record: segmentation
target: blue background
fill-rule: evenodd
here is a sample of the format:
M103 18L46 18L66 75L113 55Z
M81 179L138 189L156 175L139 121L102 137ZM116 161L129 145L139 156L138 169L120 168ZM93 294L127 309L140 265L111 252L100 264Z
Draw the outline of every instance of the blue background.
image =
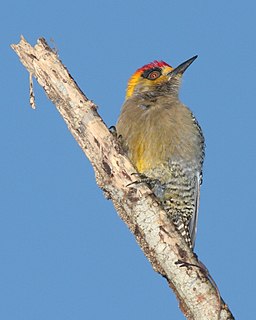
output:
M46 97L41 87L35 84L37 111L30 109L28 74L10 47L10 43L17 43L21 34L34 45L38 37L53 38L61 59L86 95L99 106L99 112L108 126L115 124L124 98L127 80L137 68L156 59L161 59L175 66L198 53L198 58L185 74L180 96L182 101L192 109L203 129L207 144L196 251L202 261L207 265L221 292L237 319L251 319L255 313L255 227L256 223L255 188L256 173L255 128L256 109L255 100L256 45L255 38L255 14L256 6L254 1L123 1L80 1L71 2L55 1L9 1L2 5L0 16L1 38L0 54L1 102L0 215L0 319L8 320L61 319L184 319L174 295L163 278L154 272L125 225L116 214L111 202L105 199L95 182L93 170L53 105Z

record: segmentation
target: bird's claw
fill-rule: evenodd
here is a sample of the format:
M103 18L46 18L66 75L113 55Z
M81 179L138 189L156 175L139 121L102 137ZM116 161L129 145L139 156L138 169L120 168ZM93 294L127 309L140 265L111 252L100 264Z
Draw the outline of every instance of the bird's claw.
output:
M139 179L132 182L127 185L128 186L132 186L130 185L137 184L146 183L151 189L152 187L158 180L155 180L150 178L143 174L136 172L135 172L130 175L136 175L140 178Z
M109 129L110 133L114 135L116 138L117 136L117 131L115 126L110 126Z

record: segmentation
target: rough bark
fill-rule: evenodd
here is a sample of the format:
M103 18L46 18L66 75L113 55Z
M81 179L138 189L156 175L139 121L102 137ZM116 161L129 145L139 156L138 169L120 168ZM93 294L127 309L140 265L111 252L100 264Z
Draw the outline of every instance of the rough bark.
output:
M121 149L116 138L108 129L98 114L96 105L85 96L60 60L56 52L49 47L42 37L33 48L22 36L19 44L11 46L18 55L22 63L28 71L44 89L48 97L55 105L65 121L70 131L84 152L91 162L95 172L97 183L107 197L112 200L115 207L121 218L127 225L145 254L151 263L154 270L164 276L178 298L181 310L188 319L234 319L228 307L221 298L217 288L206 269L192 252L167 218L165 212L145 184L128 185L137 178L133 174L135 170ZM32 83L30 89L30 98L32 106L35 107Z

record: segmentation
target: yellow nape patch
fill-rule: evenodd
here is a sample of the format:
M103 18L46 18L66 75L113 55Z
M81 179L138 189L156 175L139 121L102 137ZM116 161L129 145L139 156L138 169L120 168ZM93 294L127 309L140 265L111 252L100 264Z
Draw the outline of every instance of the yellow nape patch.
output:
M131 77L128 82L126 94L126 99L130 97L133 93L136 86L138 84L141 77L141 73L138 69Z

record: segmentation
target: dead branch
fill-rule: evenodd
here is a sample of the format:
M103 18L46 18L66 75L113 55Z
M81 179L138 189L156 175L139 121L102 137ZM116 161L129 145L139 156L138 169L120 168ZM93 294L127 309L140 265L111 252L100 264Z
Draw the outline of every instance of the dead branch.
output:
M228 307L221 298L205 268L191 251L167 218L165 213L146 185L140 184L127 186L137 178L133 174L135 170L121 149L115 137L108 129L98 114L96 105L85 96L60 60L56 52L50 48L42 37L33 48L22 36L19 44L11 46L18 55L22 63L31 75L36 78L45 91L48 97L55 105L65 121L70 131L84 152L91 162L95 172L97 183L108 198L112 200L115 207L121 218L127 225L145 254L151 263L154 270L164 276L178 298L181 310L188 319L201 319L205 320L214 319L234 319ZM35 108L33 88L30 80L30 99ZM183 262L183 267L179 266Z

